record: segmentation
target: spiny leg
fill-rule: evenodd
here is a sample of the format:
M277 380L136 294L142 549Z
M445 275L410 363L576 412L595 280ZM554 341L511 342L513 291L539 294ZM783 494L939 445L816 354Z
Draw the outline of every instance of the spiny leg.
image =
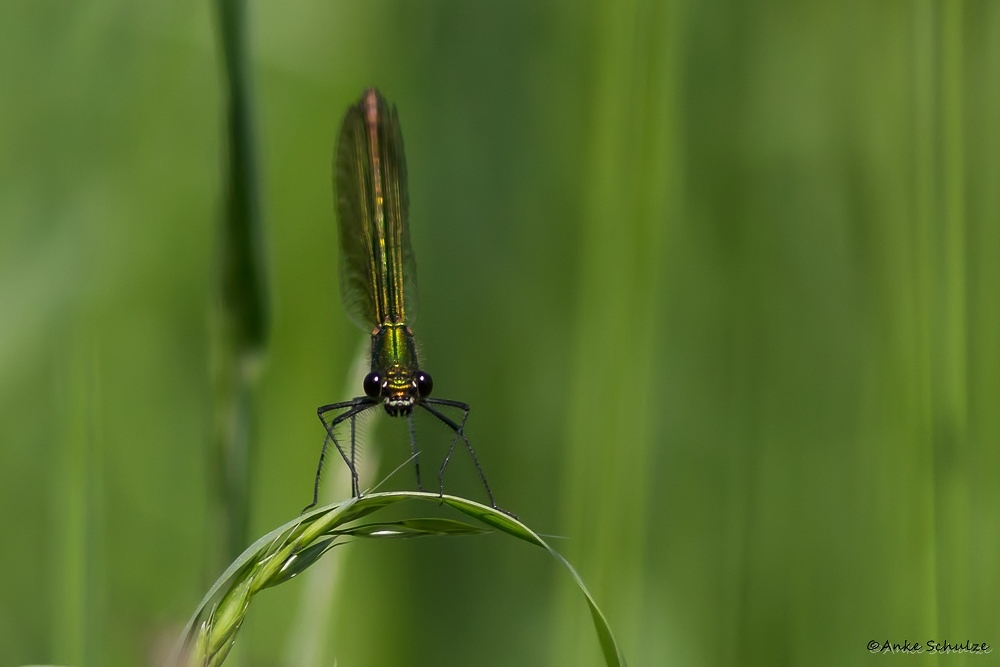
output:
M359 476L357 472L356 457L356 419L357 413L353 413L350 418L351 428L351 453L350 468L352 472L352 497L356 497L360 496L359 481Z
M453 454L455 448L460 437L464 436L464 425L468 415L468 411L464 411L462 423L458 429L454 428L455 425L434 409L424 407L436 417L451 427L455 434L440 468L438 473L439 487L439 496L443 496L443 474Z
M317 414L324 427L326 434L314 485L314 495L313 504L316 503L320 478L325 455L327 442L332 440L337 448L352 474L352 493L354 488L353 480L356 476L356 471L353 460L353 456L349 459L337 440L333 428L351 414L357 406L357 399L322 406L317 409ZM327 412L347 408L343 414L336 417L329 424L324 416Z
M490 487L481 466L467 437L464 433L464 426L470 411L469 405L458 401L444 399L428 398L421 403L422 407L453 430L455 437L439 471L439 493L443 496L443 475L459 438L464 442L487 493L491 506L495 509L508 513L497 505ZM460 425L434 408L430 407L429 403L431 404L457 408L463 412L462 421Z
M327 444L330 440L330 436L328 432L325 437L319 460L316 474L314 480L314 489L312 502L301 510L301 514L304 514L317 505L318 501L319 485L327 448ZM341 448L337 445L338 450Z
M421 480L419 460L419 450L417 449L414 423L412 411L408 416L411 450L415 466L417 485L419 491L426 491L422 485Z
M317 414L324 427L326 434L321 452L314 483L314 490L312 502L303 509L303 513L315 507L318 502L319 485L327 448L327 444L331 439L352 473L352 497L360 496L358 474L355 463L355 416L378 403L367 397L359 397L349 401L345 401L321 406L317 410ZM337 440L334 431L335 427L347 419L351 419L352 427L351 457L349 458ZM329 412L342 409L346 410L328 423L323 415Z

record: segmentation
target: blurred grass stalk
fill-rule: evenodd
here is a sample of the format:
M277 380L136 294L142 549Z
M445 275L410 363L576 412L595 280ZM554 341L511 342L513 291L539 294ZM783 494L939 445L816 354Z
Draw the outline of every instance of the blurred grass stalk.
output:
M662 337L656 329L663 294L649 285L663 285L662 256L675 223L680 189L675 157L677 115L676 90L679 69L677 4L635 0L625 3L603 1L591 17L596 67L590 103L589 134L585 215L582 225L577 330L566 456L567 492L563 510L567 534L587 537L569 557L593 583L595 596L605 603L611 623L620 628L622 645L635 649L643 616L641 560L647 538L652 480L643 476L650 466L650 418L657 408L649 403L655 381L650 363L641 362L622 373L622 359L654 359ZM556 609L558 626L550 664L591 664L594 654L586 639L586 619L575 611L576 600L566 591ZM601 446L609 442L629 443L628 447ZM606 379L595 387L594 376ZM595 405L603 416L594 419Z
M967 348L965 197L962 60L962 3L954 2L939 6L922 2L915 13L914 67L916 123L914 140L917 155L915 181L916 290L918 301L919 358L915 366L925 369L921 384L923 412L927 500L924 510L932 529L927 538L930 542L926 576L934 593L927 607L927 627L969 627L966 616L968 583L964 555L970 532L967 518L970 514L968 462L964 461L968 451Z
M218 243L217 283L212 306L212 369L215 392L215 418L211 494L215 501L216 533L223 541L215 549L214 564L226 564L241 553L248 542L249 477L254 457L251 434L251 401L252 389L267 341L268 317L263 245L247 61L245 5L241 0L216 0L226 80L225 110L226 154L222 177L224 199Z
M103 467L104 463L103 430L99 417L101 410L100 364L90 328L83 324L84 318L77 316L73 341L67 347L65 400L67 412L65 446L54 467L61 499L54 520L59 540L54 553L58 554L59 567L53 602L54 616L52 644L54 661L67 664L97 665L105 663L105 645L100 639L105 633L106 599L104 592L106 555L103 548L106 535Z
M940 230L936 236L940 247L932 263L937 291L934 321L941 324L936 336L933 369L933 418L936 515L938 604L946 611L937 620L946 627L969 627L968 615L970 583L964 555L973 532L968 518L972 515L970 492L972 487L970 445L968 434L968 316L966 300L966 283L969 273L966 261L966 201L963 59L963 3L959 0L943 4L939 21L940 57L940 130L942 153L938 161L942 168Z
M286 644L284 664L300 667L318 667L335 663L327 656L334 655L333 643L337 638L329 629L337 625L331 621L335 613L334 606L338 599L337 592L342 590L340 583L351 554L349 550L337 558L326 558L317 563L303 576L308 578L309 584L301 587L301 594ZM324 499L349 498L351 480L349 472L335 446L329 442L324 463L324 479L319 505L325 504ZM374 480L379 467L379 449L373 438L375 419L360 419L357 425L357 441L365 444L365 454L357 463L361 480ZM370 369L371 355L371 344L369 335L363 335L350 370L341 397L346 400L354 397Z

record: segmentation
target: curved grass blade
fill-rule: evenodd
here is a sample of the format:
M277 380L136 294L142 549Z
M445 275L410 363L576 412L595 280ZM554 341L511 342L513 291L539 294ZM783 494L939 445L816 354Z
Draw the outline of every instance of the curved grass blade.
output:
M259 539L232 564L212 587L187 625L168 663L169 667L191 666L212 667L222 664L233 645L253 597L259 591L289 580L306 569L344 537L391 538L479 533L486 530L463 522L448 519L420 518L391 522L372 523L351 527L346 524L399 501L414 500L447 505L498 530L545 549L568 570L587 600L606 664L615 667L625 666L624 657L605 618L582 580L570 564L537 534L518 520L484 505L458 497L421 492L390 492L374 494L319 508L279 527Z
M384 539L392 539L469 534L481 534L491 531L460 521L438 518L419 518L399 521L365 524L331 532L336 536L315 543L287 560L278 577L273 581L269 582L267 587L272 587L293 578L313 564L329 549L342 543L335 543L336 537L345 536Z
M545 549L567 569L586 599L606 664L610 666L625 666L626 662L623 653L615 640L609 624L581 577L569 562L536 533L518 520L493 508L462 498L446 495L441 500L446 504L464 513L513 536Z
M404 538L468 534L480 534L490 532L488 529L477 527L467 523L455 520L439 518L418 518L391 522L365 524L336 532L340 535L349 535L357 537L376 538Z

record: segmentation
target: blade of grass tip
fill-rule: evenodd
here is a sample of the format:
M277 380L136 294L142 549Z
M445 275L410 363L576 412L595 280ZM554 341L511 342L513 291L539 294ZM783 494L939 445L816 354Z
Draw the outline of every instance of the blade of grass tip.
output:
M450 496L443 497L445 503L466 514L535 545L542 547L567 569L588 603L596 633L607 665L622 666L626 664L623 654L616 641L606 618L579 574L567 560L536 533L519 520L492 508L466 499Z
M284 664L306 667L316 667L327 664L323 656L330 649L331 634L328 630L331 626L340 583L345 565L341 559L328 559L313 566L308 587L304 585L287 639ZM366 335L361 340L342 392L344 399L355 395L369 369L370 363L370 337ZM358 424L356 435L357 439L366 443L366 455L359 465L359 475L369 479L378 466L377 448L372 446L373 427L369 420L361 420ZM332 474L328 471L324 487L326 496L334 498L348 496L350 487L350 474ZM336 459L335 465L342 471L346 468L331 442L331 460Z
M213 372L216 394L213 496L218 504L216 515L224 538L220 553L226 562L236 556L246 544L248 531L249 477L254 458L250 434L251 390L267 340L268 310L265 283L263 240L247 61L245 4L240 0L216 0L219 33L224 62L226 111L225 126L227 157L223 168L224 206L220 220L216 293L213 302Z

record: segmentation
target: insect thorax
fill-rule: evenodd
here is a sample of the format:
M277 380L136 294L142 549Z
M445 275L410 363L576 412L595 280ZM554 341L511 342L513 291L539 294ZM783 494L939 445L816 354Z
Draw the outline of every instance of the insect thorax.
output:
M412 331L404 324L384 324L372 334L372 355L371 368L373 373L378 373L382 380L381 398L389 415L408 415L419 396L415 379L420 370Z

